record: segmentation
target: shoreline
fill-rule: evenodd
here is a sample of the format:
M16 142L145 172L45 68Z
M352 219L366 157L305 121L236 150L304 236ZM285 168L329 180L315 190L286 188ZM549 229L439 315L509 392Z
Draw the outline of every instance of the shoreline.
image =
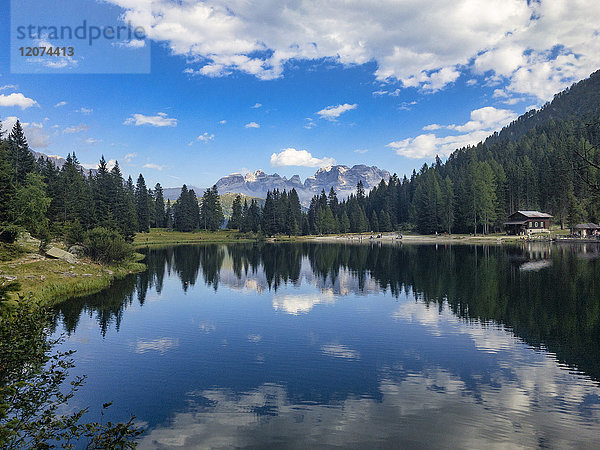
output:
M97 293L107 288L116 280L146 270L146 266L141 262L145 257L137 252L133 260L121 264L111 265L102 265L83 258L71 263L58 259L50 258L29 250L25 247L25 251L16 259L8 261L0 261L0 283L16 281L22 285L20 290L8 293L7 305L13 304L20 297L32 297L42 304L49 306L53 306L69 299L80 297Z

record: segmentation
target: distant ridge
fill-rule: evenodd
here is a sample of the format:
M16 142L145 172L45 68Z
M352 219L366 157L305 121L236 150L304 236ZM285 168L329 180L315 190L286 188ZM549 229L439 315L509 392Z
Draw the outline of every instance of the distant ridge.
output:
M281 191L296 189L302 204L307 205L312 197L324 190L328 192L333 187L337 194L339 199L344 199L354 192L358 182L362 181L367 191L379 183L382 179L387 182L390 177L390 173L375 166L357 165L350 167L343 165L335 165L322 168L302 182L299 176L295 175L288 179L276 173L270 175L261 170L243 175L238 173L233 174L223 177L215 183L220 194L231 193L238 193L251 197L266 198L267 191L277 189ZM165 198L173 200L177 199L181 188L165 188L164 192ZM187 189L194 189L197 195L201 196L205 188L200 189L189 185Z

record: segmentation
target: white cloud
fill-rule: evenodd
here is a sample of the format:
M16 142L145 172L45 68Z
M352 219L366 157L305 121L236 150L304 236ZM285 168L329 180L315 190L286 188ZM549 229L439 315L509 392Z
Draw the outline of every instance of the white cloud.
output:
M123 160L127 163L131 163L131 162L137 155L137 153L133 152L135 153L127 153L123 158Z
M93 111L93 109L84 107L80 107L82 108L75 110L75 112L76 112L87 115L91 114Z
M76 126L72 126L68 127L63 130L63 133L68 134L72 134L81 132L85 132L89 130L89 126L83 123L80 124Z
M600 66L600 36L597 25L600 21L600 11L596 0L560 0L536 1L514 0L439 0L435 2L399 2L395 0L383 0L376 2L341 2L334 0L265 0L259 3L242 0L215 0L174 2L170 0L109 0L125 9L123 19L144 28L152 40L165 42L174 54L185 56L196 67L185 71L191 74L216 77L239 71L264 79L281 77L287 62L297 60L332 61L348 66L376 62L375 77L381 81L399 82L403 87L417 87L427 91L436 91L457 80L460 75L490 74L506 81L511 92L533 95L545 100L565 86L586 76Z
M159 165L154 163L147 163L142 166L143 168L154 169L160 171L162 171L164 167L164 166Z
M223 125L227 123L227 120L224 120L224 119L218 122L218 123Z
M103 142L104 141L100 139L100 140L92 138L88 138L83 141L87 144L89 144L91 145Z
M355 149L354 152L360 154L364 154L368 152L370 150L364 149Z
M460 125L453 124L444 126L437 124L431 124L422 129L426 131L445 130L456 131L463 134L438 137L432 133L424 134L411 138L390 142L387 146L394 149L398 155L417 159L428 158L436 156L447 156L455 150L470 145L474 145L483 140L493 132L501 128L516 118L516 114L509 110L484 107L471 112L469 121Z
M133 125L137 126L148 125L158 127L177 127L177 119L173 118L169 118L166 113L159 112L156 116L148 116L141 114L137 113L133 114L122 123L125 125Z
M54 105L55 108L61 107L67 105L67 102L65 101L61 101Z
M8 84L10 85L5 85L0 87L0 91L7 90L15 90L19 87L18 86L13 84Z
M272 166L292 166L315 167L323 167L333 165L335 164L335 159L327 157L321 159L313 157L311 153L305 150L297 150L293 148L287 148L277 154L275 153L271 154L270 162Z
M26 97L21 93L12 93L8 95L2 94L0 96L0 107L19 107L23 110L35 106L39 106L37 102L30 98Z
M205 143L207 143L213 140L215 136L214 134L210 134L206 132L197 137L196 140Z
M316 126L316 125L315 121L311 118L306 118L306 124L305 122L304 128L309 129L311 129Z
M260 103L255 103L255 105L254 105L250 108L257 109L262 107L262 104Z
M357 108L357 104L349 104L341 104L334 106L329 106L321 110L316 113L318 115L322 118L332 121L334 121L343 113Z
M373 92L373 95L376 96L384 96L384 95L396 97L399 96L400 92L400 90L398 87L396 90L390 91L384 89L376 91Z
M23 131L30 147L35 149L39 149L48 147L50 143L50 135L46 132L42 123L33 123L21 122L23 129ZM11 131L18 118L14 116L8 116L2 120L2 129L8 133Z
M122 42L117 42L112 44L112 45L117 47L131 49L135 49L144 48L146 45L146 40L132 39L131 40Z
M245 125L245 128L260 128L260 125L258 123L254 122L250 122Z

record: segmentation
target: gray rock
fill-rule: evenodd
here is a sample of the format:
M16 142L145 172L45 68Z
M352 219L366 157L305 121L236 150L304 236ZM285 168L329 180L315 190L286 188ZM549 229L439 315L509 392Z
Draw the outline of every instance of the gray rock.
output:
M68 250L68 252L74 255L79 258L84 257L86 254L86 249L84 246L80 245L72 245Z
M52 247L46 251L46 256L48 256L54 258L63 260L69 263L74 264L77 262L75 255L60 249L56 247Z
M6 281L10 282L15 281L17 280L17 276L7 275L2 275L1 277L5 279Z

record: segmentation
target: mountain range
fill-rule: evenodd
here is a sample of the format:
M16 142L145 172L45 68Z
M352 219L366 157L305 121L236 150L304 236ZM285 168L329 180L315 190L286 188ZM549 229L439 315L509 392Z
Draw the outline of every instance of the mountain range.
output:
M367 192L382 180L389 181L390 173L374 166L358 165L351 167L343 165L335 165L322 168L302 182L299 176L295 175L288 179L276 173L270 175L261 170L243 175L238 173L228 175L219 179L216 183L217 188L220 194L231 193L243 194L251 197L266 198L267 191L277 189L281 191L286 190L296 189L300 200L303 205L307 205L313 196L324 190L328 193L333 186L340 200L348 197L351 193L355 192L357 183L361 180ZM178 198L181 188L164 188L164 195L166 199L174 200ZM187 189L193 189L200 197L206 188L199 188L189 185Z

